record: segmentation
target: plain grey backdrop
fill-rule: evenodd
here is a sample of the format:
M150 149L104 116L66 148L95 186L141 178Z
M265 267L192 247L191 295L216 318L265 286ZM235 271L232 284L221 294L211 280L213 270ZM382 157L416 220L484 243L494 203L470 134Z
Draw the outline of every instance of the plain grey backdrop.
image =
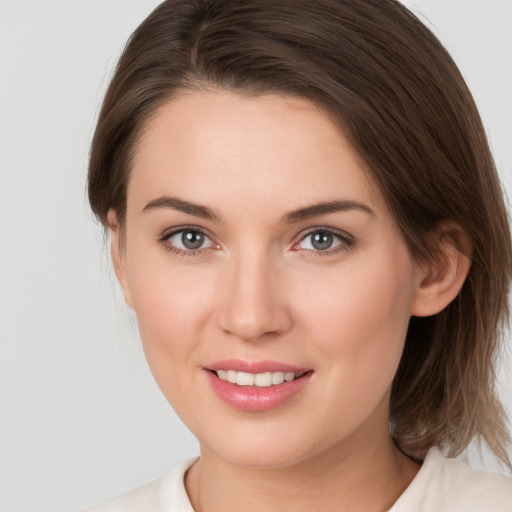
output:
M0 512L70 512L156 478L182 459L199 453L197 443L177 418L154 383L142 355L135 322L118 293L101 229L94 223L86 205L85 182L88 148L102 95L123 44L138 23L160 2L156 0L91 0L85 3L65 0L0 0ZM512 195L512 0L415 0L406 2L440 37L461 68L481 110L508 194ZM508 354L500 371L501 394L510 415L512 408L510 387L512 360ZM488 453L482 461L472 456L472 465L496 468Z

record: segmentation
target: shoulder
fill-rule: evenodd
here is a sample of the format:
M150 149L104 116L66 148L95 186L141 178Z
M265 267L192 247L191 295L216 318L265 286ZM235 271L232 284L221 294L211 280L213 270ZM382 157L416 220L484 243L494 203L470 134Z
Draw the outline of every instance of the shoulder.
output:
M197 459L190 459L181 463L159 479L132 490L128 492L104 502L80 512L179 512L193 512L184 487L184 476L186 472Z
M486 473L472 469L458 460L445 458L437 448L432 448L427 455L422 467L413 481L396 503L390 512L404 512L412 510L419 512L512 512L512 480L497 474Z

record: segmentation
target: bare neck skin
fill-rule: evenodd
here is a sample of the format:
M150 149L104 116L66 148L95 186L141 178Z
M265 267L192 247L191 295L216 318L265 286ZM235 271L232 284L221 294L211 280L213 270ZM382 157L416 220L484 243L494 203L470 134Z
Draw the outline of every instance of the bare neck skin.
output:
M299 512L317 510L324 512L347 510L354 512L384 512L389 510L417 474L420 465L407 457L397 449L387 431L367 438L368 432L358 432L337 446L288 467L278 468L266 468L240 467L223 460L206 447L201 446L201 458L187 473L185 483L187 492L195 512L217 512L229 510L269 512L287 510Z

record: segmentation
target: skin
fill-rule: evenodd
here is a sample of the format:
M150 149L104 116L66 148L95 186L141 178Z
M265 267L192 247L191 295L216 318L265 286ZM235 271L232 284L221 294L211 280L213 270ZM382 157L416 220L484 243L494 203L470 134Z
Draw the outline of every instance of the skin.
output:
M401 356L410 315L429 315L441 310L458 293L470 264L448 243L442 243L439 258L430 265L420 265L412 258L373 179L340 132L323 113L305 100L271 95L248 98L226 92L185 92L159 109L147 125L136 152L128 188L126 225L119 227L115 210L109 212L114 265L127 303L136 312L144 350L155 379L171 404L200 442L201 458L186 475L186 487L195 510L383 511L389 509L414 477L420 466L397 450L388 432L390 387ZM233 358L249 361L274 360L314 370L305 389L281 406L265 412L245 412L225 404L213 391L203 369L213 362ZM357 203L358 207L287 220L291 212L316 204L334 201ZM181 228L205 231L207 237L198 251L181 246L181 234L168 235ZM190 207L186 213L160 199L171 197L210 209L216 218L205 218ZM309 235L314 229L333 232L333 247L318 251ZM447 224L433 236L441 239L441 233L458 228Z

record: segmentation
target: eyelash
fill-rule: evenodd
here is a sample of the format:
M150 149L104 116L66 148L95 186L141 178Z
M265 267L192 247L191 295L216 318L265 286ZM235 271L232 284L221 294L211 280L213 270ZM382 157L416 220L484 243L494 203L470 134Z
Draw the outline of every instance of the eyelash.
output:
M292 247L292 251L307 251L310 257L320 257L331 256L343 251L348 251L354 247L355 241L353 237L347 233L331 228L314 227L302 235L298 242L294 243ZM202 255L212 247L208 247L194 250L194 249L185 250L168 243L172 237L181 233L189 232L202 235L214 243L206 231L196 226L184 226L165 232L158 240L164 247L167 251L183 258L192 257L197 257ZM340 243L334 247L323 250L305 249L297 248L297 246L316 233L324 233L333 236Z
M196 257L204 254L204 252L209 250L209 247L195 250L190 249L188 250L181 249L167 242L177 234L189 232L200 234L207 238L214 243L208 233L199 227L191 226L182 226L182 227L165 232L159 239L159 241L167 251L183 258L192 257Z
M351 250L355 245L355 241L352 236L345 232L331 228L317 227L309 230L304 234L303 234L298 242L293 245L292 250L301 250L309 252L309 257L326 257L331 256L340 252ZM331 235L340 242L337 246L323 250L301 249L295 249L299 244L303 242L309 237L317 233L322 233Z

